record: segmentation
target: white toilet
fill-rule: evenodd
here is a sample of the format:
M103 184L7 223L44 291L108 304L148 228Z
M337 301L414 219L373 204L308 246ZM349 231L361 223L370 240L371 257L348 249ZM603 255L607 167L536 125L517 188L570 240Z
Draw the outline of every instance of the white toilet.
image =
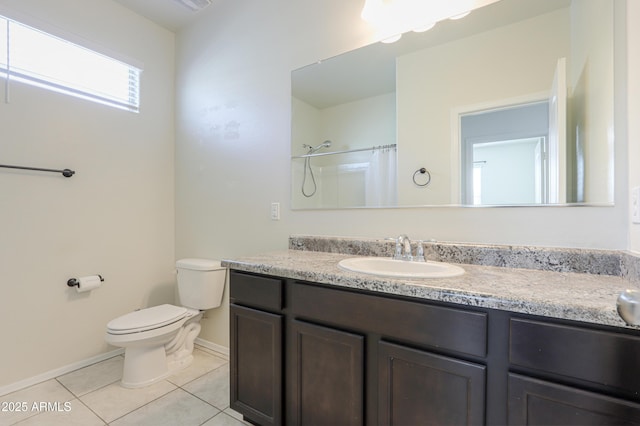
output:
M111 345L125 348L125 355L122 386L132 388L147 386L165 378L174 372L189 365L193 359L192 353L194 341L201 329L200 320L202 316L202 311L220 306L226 279L226 268L222 267L219 261L203 259L184 259L176 261L178 288L181 306L166 304L139 310L121 316L109 322L105 339Z

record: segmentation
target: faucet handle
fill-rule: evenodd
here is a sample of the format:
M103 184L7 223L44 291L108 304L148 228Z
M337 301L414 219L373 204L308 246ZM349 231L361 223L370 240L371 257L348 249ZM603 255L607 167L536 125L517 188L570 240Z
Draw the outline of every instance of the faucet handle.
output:
M425 262L424 249L423 242L424 241L420 240L417 242L416 255L414 258L415 261L421 262Z
M395 260L401 260L403 257L403 247L402 242L400 237L397 238L393 240L395 240L395 250L394 254L392 258Z

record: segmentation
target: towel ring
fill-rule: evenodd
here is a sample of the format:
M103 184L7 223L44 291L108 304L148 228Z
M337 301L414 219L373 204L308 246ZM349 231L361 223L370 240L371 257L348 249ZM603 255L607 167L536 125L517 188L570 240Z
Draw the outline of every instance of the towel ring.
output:
M425 168L423 167L419 169L414 172L413 177L413 181L415 185L423 187L429 185L429 184L431 180L431 175L429 171ZM417 179L418 175L426 175L426 182L420 183L419 183Z

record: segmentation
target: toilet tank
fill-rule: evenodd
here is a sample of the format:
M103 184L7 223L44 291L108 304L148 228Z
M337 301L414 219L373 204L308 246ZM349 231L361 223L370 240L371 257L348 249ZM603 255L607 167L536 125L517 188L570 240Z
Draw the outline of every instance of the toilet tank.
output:
M226 279L227 268L221 266L221 262L207 259L188 258L179 260L176 263L178 288L180 303L182 306L194 309L205 310L219 307L221 303Z

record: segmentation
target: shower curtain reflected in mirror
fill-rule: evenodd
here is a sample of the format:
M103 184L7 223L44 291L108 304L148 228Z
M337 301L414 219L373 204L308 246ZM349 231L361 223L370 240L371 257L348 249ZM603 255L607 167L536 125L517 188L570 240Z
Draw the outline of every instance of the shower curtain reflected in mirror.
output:
M382 148L373 150L370 161L369 166L366 171L365 180L365 194L367 207L383 206L397 206L397 161L396 148Z
M382 145L372 147L317 154L312 154L313 162L307 154L292 158L292 205L296 208L329 208L360 207L397 207L397 154L395 145ZM311 170L316 184L312 186ZM307 185L303 192L303 185Z

